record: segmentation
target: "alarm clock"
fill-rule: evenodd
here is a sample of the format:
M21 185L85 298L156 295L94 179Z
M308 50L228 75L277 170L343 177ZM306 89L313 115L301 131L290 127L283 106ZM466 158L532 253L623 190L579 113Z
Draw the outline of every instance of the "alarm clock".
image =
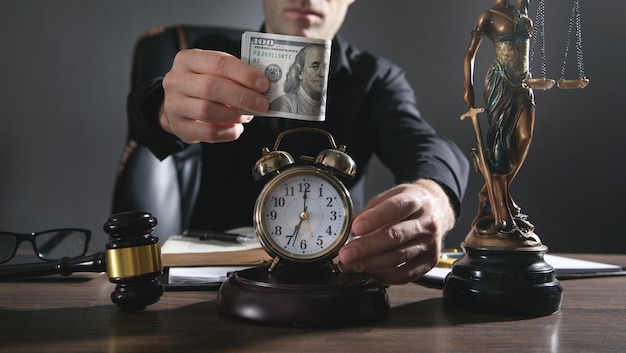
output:
M253 167L253 175L256 180L268 178L256 201L253 214L254 227L261 244L274 260L269 269L271 272L279 262L291 265L301 265L327 263L336 271L332 260L350 237L350 227L353 214L353 206L349 191L337 176L355 177L356 164L346 152L346 146L337 146L331 134L324 130L313 128L299 128L286 131L278 135L272 152L266 147L262 149L262 156ZM322 151L314 158L310 156L301 156L299 165L289 153L278 149L284 136L298 133L317 133L328 137L330 148Z
M348 190L340 180L339 176L354 177L356 170L355 162L347 155L345 145L337 146L331 134L324 130L313 128L298 128L282 132L277 136L273 150L263 148L261 157L253 166L253 175L256 180L266 182L258 196L253 211L253 221L256 233L264 249L274 259L271 263L234 272L220 287L217 298L217 305L221 313L262 323L304 326L333 326L360 323L381 318L389 311L389 303L385 287L372 279L369 275L360 273L341 273L333 262L340 248L349 240L353 211L353 204ZM311 133L320 134L327 137L330 147L318 153L316 157L301 156L298 164L288 152L279 149L281 141L285 136L300 133Z

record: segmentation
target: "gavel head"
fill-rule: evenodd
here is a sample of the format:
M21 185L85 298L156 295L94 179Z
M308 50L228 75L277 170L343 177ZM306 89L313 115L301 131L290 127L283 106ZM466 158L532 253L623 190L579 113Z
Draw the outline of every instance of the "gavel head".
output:
M106 271L110 281L116 284L116 288L111 294L111 298L121 309L129 311L139 311L159 300L164 290L162 285L157 281L157 277L162 274L162 266L159 240L151 234L158 222L150 213L142 212L125 212L112 215L104 225L103 229L109 236L109 241L106 245Z

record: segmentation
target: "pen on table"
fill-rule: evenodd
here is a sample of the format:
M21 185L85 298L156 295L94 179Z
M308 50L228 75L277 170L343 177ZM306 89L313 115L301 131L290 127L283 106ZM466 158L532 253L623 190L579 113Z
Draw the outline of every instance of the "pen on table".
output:
M255 238L251 236L243 234L220 232L189 229L183 232L183 236L194 237L198 238L200 240L214 240L230 242L235 243L245 243L253 241Z

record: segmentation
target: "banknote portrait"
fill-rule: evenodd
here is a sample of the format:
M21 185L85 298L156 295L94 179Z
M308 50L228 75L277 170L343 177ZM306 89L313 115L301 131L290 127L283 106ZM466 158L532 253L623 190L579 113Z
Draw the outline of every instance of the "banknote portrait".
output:
M319 45L311 44L302 48L289 68L283 88L285 94L273 100L270 104L270 110L307 115L319 115L321 108L324 104L323 98L325 94L325 80L324 76L328 63L325 62L324 47Z
M282 117L302 120L321 121L325 120L325 108L331 45L331 41L290 36L251 32L245 32L242 38L242 60L263 72L270 82L270 89L264 94L270 102L269 111L264 116Z

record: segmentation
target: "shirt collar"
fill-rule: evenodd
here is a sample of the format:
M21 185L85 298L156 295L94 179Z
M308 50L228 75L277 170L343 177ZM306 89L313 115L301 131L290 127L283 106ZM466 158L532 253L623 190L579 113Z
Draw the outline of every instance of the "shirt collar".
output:
M351 70L349 63L347 51L348 46L346 42L342 40L338 33L332 41L330 74L333 75L337 74L344 69L350 74Z
M334 75L338 74L342 69L346 70L349 75L351 72L347 52L347 43L341 39L338 33L332 41L331 52L331 60L329 74ZM262 22L259 32L265 33L265 22Z

